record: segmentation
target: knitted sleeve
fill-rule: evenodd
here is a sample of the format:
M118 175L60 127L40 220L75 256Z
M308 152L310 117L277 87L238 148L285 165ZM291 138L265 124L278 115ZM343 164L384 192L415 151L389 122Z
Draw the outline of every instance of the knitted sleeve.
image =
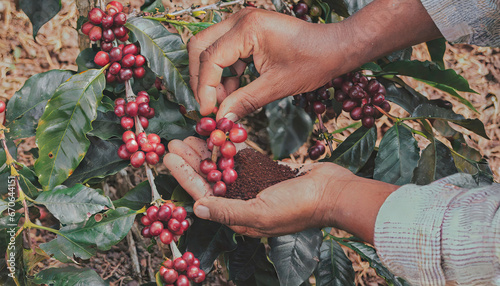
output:
M500 184L477 187L471 175L458 174L441 179L427 186L406 185L391 194L381 208L377 217L375 229L375 246L382 261L394 274L403 277L413 285L500 285Z
M482 46L500 47L500 0L421 0L423 5L445 38L451 42L467 43Z

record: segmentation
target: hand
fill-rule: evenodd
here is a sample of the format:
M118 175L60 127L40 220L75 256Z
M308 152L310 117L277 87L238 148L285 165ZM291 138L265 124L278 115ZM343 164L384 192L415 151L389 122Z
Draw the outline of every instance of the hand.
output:
M168 148L170 152L164 157L164 163L184 189L197 201L194 207L195 214L201 218L219 222L228 225L236 232L254 237L273 236L298 232L308 228L332 225L335 215L335 204L344 186L356 178L348 169L329 163L321 163L311 164L307 173L299 177L279 183L264 190L254 199L246 201L212 196L211 188L199 171L199 162L211 155L207 148L204 140L192 136L183 141L175 140L170 142Z
M230 119L235 120L277 99L315 89L321 87L339 73L338 69L347 65L351 66L344 71L357 67L355 61L345 59L343 53L336 53L343 42L334 41L336 30L331 32L332 25L312 24L296 18L278 13L259 9L245 8L219 24L214 25L192 37L188 45L191 86L200 105L200 114L209 115L217 103L220 103L217 120L229 113L233 114ZM238 89L239 79L247 64L240 59L253 58L256 68L260 74L259 78L246 86ZM236 77L222 79L222 69L231 66L236 73Z

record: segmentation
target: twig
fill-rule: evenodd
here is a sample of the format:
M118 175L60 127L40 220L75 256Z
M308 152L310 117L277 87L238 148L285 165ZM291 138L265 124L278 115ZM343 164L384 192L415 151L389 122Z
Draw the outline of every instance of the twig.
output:
M325 134L326 133L327 135L328 131L327 129L324 125L321 114L317 114L317 116L319 124L320 132ZM329 148L332 155L333 153L333 147L330 140L327 139L326 141ZM324 137L327 138L327 136Z
M129 248L130 255L132 263L132 267L134 278L138 279L140 284L141 282L142 284L142 279L140 267L136 248L134 239L131 231L127 235L127 240Z
M147 176L149 182L151 187L153 203L161 200L161 196L159 195L158 191L154 182L154 176L150 167L146 165L145 167Z

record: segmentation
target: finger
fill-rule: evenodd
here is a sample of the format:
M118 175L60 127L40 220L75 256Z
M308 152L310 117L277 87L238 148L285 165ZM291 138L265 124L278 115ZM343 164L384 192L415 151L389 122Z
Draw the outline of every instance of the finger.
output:
M204 179L179 155L172 153L167 153L164 158L164 165L168 168L171 173L185 190L190 194L193 199L197 200L207 195L213 194L210 186L205 179Z
M192 136L188 137L189 138L184 139L184 143L190 146L193 150L197 152L202 160L211 157L211 153L209 149L208 151L206 140Z
M226 89L225 84L223 84L224 80L223 82L219 83L217 87L216 88L216 103L219 103L223 101L228 95L228 93Z
M183 141L177 140L173 140L169 142L168 147L169 152L172 153L176 154L183 158L195 171L199 173L200 171L200 161L202 160L200 155L187 144L186 145Z
M229 95L239 88L240 84L240 79L236 77L231 77L227 78L223 78L222 81L223 84L226 92L226 96L222 97L219 97L218 95L217 100L220 105L224 99Z
M222 76L223 68L228 67L234 64L241 58L245 58L251 55L255 43L247 39L252 37L246 32L236 32L235 29L228 32L216 41L204 51L200 55L200 60L198 84L198 97L200 105L200 114L207 115L211 113L217 100L216 91L216 87L220 84Z
M200 218L218 222L230 226L244 226L242 227L250 226L254 227L258 225L258 223L264 221L261 219L262 215L262 208L260 199L243 200L222 198L223 197L208 196L197 201L194 206L194 212Z

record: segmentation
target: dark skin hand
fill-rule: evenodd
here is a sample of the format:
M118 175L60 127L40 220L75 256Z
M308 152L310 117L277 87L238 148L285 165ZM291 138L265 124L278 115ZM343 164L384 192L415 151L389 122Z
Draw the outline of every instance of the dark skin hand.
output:
M393 51L440 37L440 33L423 7L419 0L376 0L346 20L333 24L313 24L274 12L246 8L220 23L212 26L191 39L188 45L190 65L191 85L200 104L201 115L209 115L218 102L220 106L216 119L224 117L236 120L274 100L319 88L332 79ZM398 186L358 177L346 169L331 163L318 163L309 165L307 174L275 185L262 191L255 199L244 201L211 196L211 187L199 172L199 161L210 156L203 140L192 137L182 141L174 140L168 145L170 153L165 156L164 163L186 191L196 200L194 211L198 217L229 225L236 232L252 236L274 236L301 231L310 227L333 226L347 231L372 244L374 227L378 211L385 200ZM239 88L239 78L246 66L243 60L251 56L261 77L244 87ZM221 78L223 67L232 67L238 76L231 78Z

